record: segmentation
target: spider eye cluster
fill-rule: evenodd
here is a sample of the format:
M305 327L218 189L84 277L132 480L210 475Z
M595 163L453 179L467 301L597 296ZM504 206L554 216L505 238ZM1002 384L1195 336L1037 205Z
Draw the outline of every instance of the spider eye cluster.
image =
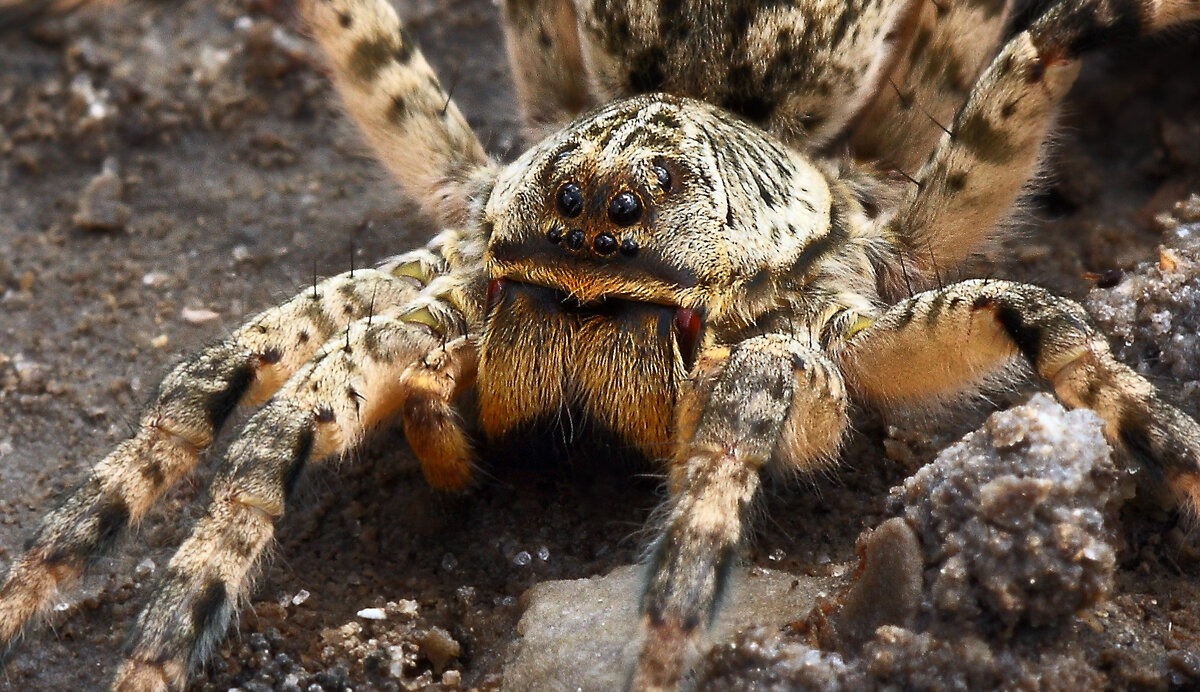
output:
M607 221L619 229L631 227L643 220L645 207L640 195L633 190L622 189L609 199L606 210ZM568 181L559 186L554 198L554 209L563 221L573 221L583 215L585 207L584 189L578 181ZM631 257L637 254L639 249L637 241L631 236L619 238L614 229L602 229L591 238L590 248L596 255L611 256L619 252L625 256ZM587 232L580 226L571 227L565 228L555 225L546 232L546 238L552 244L558 245L571 252L579 252L589 245ZM670 190L670 174L657 164L653 169L655 177L664 191Z

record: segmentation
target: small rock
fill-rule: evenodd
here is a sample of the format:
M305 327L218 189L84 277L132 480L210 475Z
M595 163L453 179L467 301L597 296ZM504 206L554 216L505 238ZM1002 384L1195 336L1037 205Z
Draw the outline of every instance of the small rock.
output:
M914 532L903 518L894 518L885 522L860 539L859 550L861 563L859 576L843 598L840 611L830 619L836 633L836 646L845 651L856 650L875 635L876 630L885 624L911 628L915 620L922 598L924 560L920 545Z
M387 612L392 615L400 616L409 618L416 617L419 611L419 606L416 601L405 599L395 602L389 602L386 607Z
M184 307L181 312L181 316L183 320L191 324L200 324L217 319L220 315L213 311L201 308L197 309Z
M371 620L384 620L388 617L384 609L378 608L366 608L358 611L357 616L364 619Z
M154 561L148 557L142 560L136 567L134 573L136 578L143 579L154 573L156 567Z
M78 210L72 220L75 225L84 229L110 232L123 230L130 219L132 214L131 208L122 202L123 184L118 174L106 165L105 170L90 181L80 196Z
M529 603L517 627L521 636L504 670L504 690L610 690L623 688L636 652L638 627L637 596L643 586L644 568L640 566L619 567L605 576L588 579L545 582L534 587L522 598ZM819 595L832 589L832 579L792 575L773 570L740 568L733 573L726 601L701 648L728 639L737 631L753 625L777 628L807 615Z
M172 280L173 277L168 273L157 271L152 271L145 274L142 278L142 284L149 287L158 287L163 285Z
M426 632L420 641L421 652L431 663L436 674L442 672L448 664L458 658L461 654L461 645L446 630L435 626Z
M941 631L958 632L997 621L1010 630L1020 624L1047 626L1099 602L1111 591L1116 560L1111 526L1122 500L1127 476L1116 469L1101 432L1103 422L1090 410L1065 411L1056 401L1040 393L1024 405L993 414L981 428L939 454L937 459L890 492L892 501L919 537L926 567L925 578L928 590L925 617Z

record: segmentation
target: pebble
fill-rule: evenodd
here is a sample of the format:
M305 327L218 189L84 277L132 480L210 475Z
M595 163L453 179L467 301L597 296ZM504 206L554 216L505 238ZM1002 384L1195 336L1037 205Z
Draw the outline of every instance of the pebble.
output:
M75 225L83 229L112 232L124 230L132 215L132 209L122 202L123 184L117 172L106 169L90 181L80 196L78 210L72 220Z
M621 690L632 662L631 642L636 642L638 629L637 594L642 589L644 567L633 565L618 568L604 576L587 579L544 582L532 588L521 600L528 603L517 627L521 636L504 671L504 690ZM821 591L831 589L834 579L796 576L773 570L737 568L733 573L728 596L706 643L721 642L751 624L777 628L806 616Z
M202 308L196 309L184 307L181 312L181 316L184 321L193 324L202 324L217 319L220 315L214 311Z

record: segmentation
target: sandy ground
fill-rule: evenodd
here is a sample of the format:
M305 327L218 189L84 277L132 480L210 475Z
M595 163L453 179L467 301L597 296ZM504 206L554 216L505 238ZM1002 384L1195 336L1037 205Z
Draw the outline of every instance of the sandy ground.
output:
M157 380L173 362L238 325L243 317L302 289L313 280L409 248L431 234L431 226L402 200L343 123L293 19L266 0L224 0L163 6L136 3L44 22L0 40L0 408L0 560L11 561L48 507L128 432ZM441 497L424 486L400 434L386 433L349 462L310 474L302 502L282 521L280 545L248 610L214 662L196 678L195 689L396 689L433 685L496 687L525 589L538 581L593 575L634 560L647 537L639 528L660 498L652 477L598 471L516 477L500 472L465 497ZM1091 286L1083 273L1121 269L1152 256L1158 234L1153 215L1200 186L1200 81L1189 71L1200 62L1200 41L1193 34L1135 46L1091 60L1068 109L1050 184L1036 200L1030 228L988 272L1036 281L1078 298ZM852 557L855 535L882 518L885 491L982 418L980 413L932 422L893 420L893 435L874 414L860 412L841 473L773 490L762 530L746 550L749 562L817 575ZM172 492L159 510L21 645L0 680L5 689L93 689L102 686L119 659L123 633L200 507L216 453L194 479ZM1129 515L1112 617L1132 624L1122 645L1090 653L1114 686L1162 689L1200 684L1200 650L1196 544L1167 512ZM495 6L483 0L405 0L398 9L490 150L504 158L520 146ZM129 218L118 228L82 228L74 222L85 187L107 167L119 179ZM355 614L371 606L384 609L389 619L371 622ZM93 215L93 222L122 218L119 208Z

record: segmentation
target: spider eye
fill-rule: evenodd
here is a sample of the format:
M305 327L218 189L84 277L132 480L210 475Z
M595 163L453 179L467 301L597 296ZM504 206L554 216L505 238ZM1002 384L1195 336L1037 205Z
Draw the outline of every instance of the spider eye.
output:
M642 212L641 200L631 192L626 191L618 194L611 200L608 209L608 215L611 221L620 226L628 226L634 224L641 218Z
M578 184L573 182L569 182L560 187L556 199L556 209L564 218L575 218L582 212L584 202L581 190Z
M608 233L600 233L595 238L593 242L593 249L598 253L602 255L609 255L615 253L618 249L618 242L614 236Z
M695 362L699 344L702 321L700 315L694 310L686 308L680 308L676 310L675 323L678 347L686 369L690 371Z
M653 165L652 170L663 192L668 192L671 190L672 182L671 173L659 162L657 162Z

